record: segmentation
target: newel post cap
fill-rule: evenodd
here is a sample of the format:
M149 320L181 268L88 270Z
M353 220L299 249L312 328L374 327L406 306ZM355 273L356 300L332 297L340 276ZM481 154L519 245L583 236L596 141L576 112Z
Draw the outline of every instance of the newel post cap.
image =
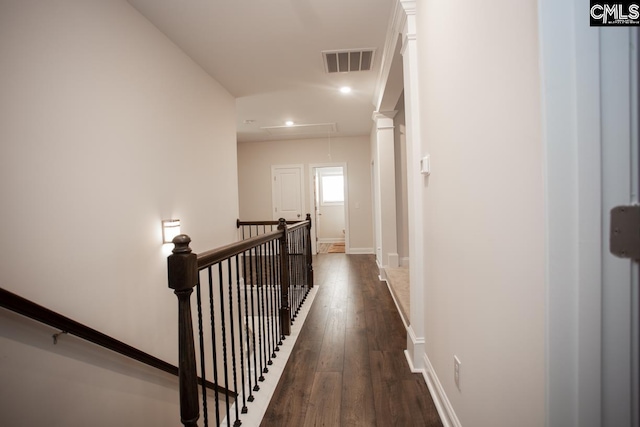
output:
M191 253L192 251L188 244L192 241L189 236L185 234L180 234L175 237L172 241L174 245L174 249L172 251L173 254L186 253Z
M278 230L286 229L287 223L285 218L279 218L278 222L279 222L278 226Z
M168 279L169 287L177 291L191 289L198 283L197 255L193 253L189 245L191 241L190 237L184 233L175 237L172 242L175 245L171 255L167 258L168 274Z

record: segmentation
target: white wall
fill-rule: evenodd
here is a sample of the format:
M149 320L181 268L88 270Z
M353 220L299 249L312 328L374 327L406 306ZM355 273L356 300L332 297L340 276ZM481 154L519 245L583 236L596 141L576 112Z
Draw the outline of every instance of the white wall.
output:
M376 213L376 259L382 278L386 278L385 267L399 267L397 246L396 193L395 148L393 116L398 112L391 111L387 112L376 112L373 117L375 124L373 131L372 150L374 189L376 196L374 209Z
M420 115L423 150L431 156L432 173L423 189L424 194L425 288L424 312L426 355L461 424L465 426L540 426L545 424L545 222L542 133L536 1L530 0L518 2L498 0L490 6L476 1L446 2L425 0L417 3ZM460 390L454 385L453 364L454 354L461 360Z
M35 1L7 0L0 3L0 142L1 241L0 282L1 286L175 364L177 351L176 298L166 285L166 251L161 242L160 219L180 218L196 252L230 242L236 236L234 222L238 212L234 98L124 0L100 1ZM109 402L97 402L91 379L83 372L78 378L67 372L66 382L59 382L60 373L77 363L73 359L89 357L80 348L76 356L55 356L54 373L40 366L32 382L3 381L0 408L4 425L100 425L123 424L146 424L145 413L165 414L153 425L176 425L175 407L157 404L160 398L146 380L134 386L121 382L120 375L103 375L101 388L109 388ZM44 342L18 342L5 322L0 322L3 379L8 370L33 377L32 368L15 359L31 359L31 347L46 348L43 354L62 351L66 338L54 348L49 338ZM36 386L50 390L45 399L26 407L28 389ZM86 413L75 415L69 398ZM135 366L126 374L136 376ZM99 367L109 373L109 364Z
M394 118L394 133L395 147L394 151L395 155L396 193L397 250L401 261L406 263L409 258L409 241L408 218L408 198L407 165L406 130L404 100L404 96L401 96L395 109L398 112Z
M305 196L304 207L310 206L311 199L308 168L310 164L318 164L347 162L347 174L349 206L349 243L351 248L357 250L371 251L373 247L372 226L369 136L362 137L342 137L294 140L238 143L238 175L240 198L240 217L244 220L256 220L271 218L271 190L270 171L271 165L299 163L305 163L305 182L304 186Z

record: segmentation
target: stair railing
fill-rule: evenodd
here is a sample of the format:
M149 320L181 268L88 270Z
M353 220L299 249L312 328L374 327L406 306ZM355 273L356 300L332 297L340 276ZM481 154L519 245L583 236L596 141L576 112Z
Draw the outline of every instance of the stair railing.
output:
M262 232L251 232L249 237L233 244L199 254L191 253L189 236L182 235L175 237L173 253L168 258L168 272L169 284L178 298L180 391L181 422L185 426L196 426L202 409L204 425L209 426L209 404L214 405L215 425L241 425L241 415L248 412L248 404L254 400L254 392L258 392L283 341L290 333L292 325L313 284L313 272L310 234L311 222L309 213L305 221L289 224L283 219L276 221L237 222L238 227L262 227ZM222 402L216 389L211 397L205 387L198 390L197 381L198 375L205 379L212 374L213 383L233 391L237 396L234 405L224 395ZM196 340L194 336L191 295L196 290L195 308L197 312Z
M178 376L180 371L178 367L90 327L0 287L0 307L6 309L54 328L60 331L52 335L53 345L57 344L60 336L65 335L72 335L124 356L173 375ZM209 381L196 377L195 379L200 385L223 395L225 399L233 400L237 397L236 393L218 386Z

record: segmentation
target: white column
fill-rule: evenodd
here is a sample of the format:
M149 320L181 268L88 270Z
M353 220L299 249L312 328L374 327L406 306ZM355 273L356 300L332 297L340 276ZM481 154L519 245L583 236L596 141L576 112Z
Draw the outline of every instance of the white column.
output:
M376 125L376 138L374 159L376 198L376 256L381 276L385 279L384 267L398 267L396 212L394 142L394 127L393 118L397 112L392 110L391 112L374 112L373 119Z
M420 139L420 131L418 89L418 62L417 53L415 13L416 1L400 0L401 12L406 15L406 19L397 21L403 23L403 27L398 29L402 35L402 45L404 88L406 123L408 206L410 267L410 293L411 297L410 314L410 325L407 332L407 356L414 369L424 369L425 341L424 309L425 305L425 268L426 256L424 242L424 223L425 219L423 206L428 178L420 173L420 160L426 154Z

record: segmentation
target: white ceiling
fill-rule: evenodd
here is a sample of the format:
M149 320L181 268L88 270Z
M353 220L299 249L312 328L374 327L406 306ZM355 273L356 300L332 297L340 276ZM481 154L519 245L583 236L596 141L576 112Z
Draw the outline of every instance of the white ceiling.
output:
M236 98L238 141L247 141L298 138L303 130L305 137L327 137L327 126L318 126L317 132L303 126L293 126L290 131L273 135L262 127L284 126L286 120L292 120L296 125L336 123L336 132L330 136L368 135L371 131L374 96L393 0L127 0L132 5L200 65ZM324 71L322 50L376 48L372 71L328 74ZM350 86L354 90L346 95L339 92L340 86Z

